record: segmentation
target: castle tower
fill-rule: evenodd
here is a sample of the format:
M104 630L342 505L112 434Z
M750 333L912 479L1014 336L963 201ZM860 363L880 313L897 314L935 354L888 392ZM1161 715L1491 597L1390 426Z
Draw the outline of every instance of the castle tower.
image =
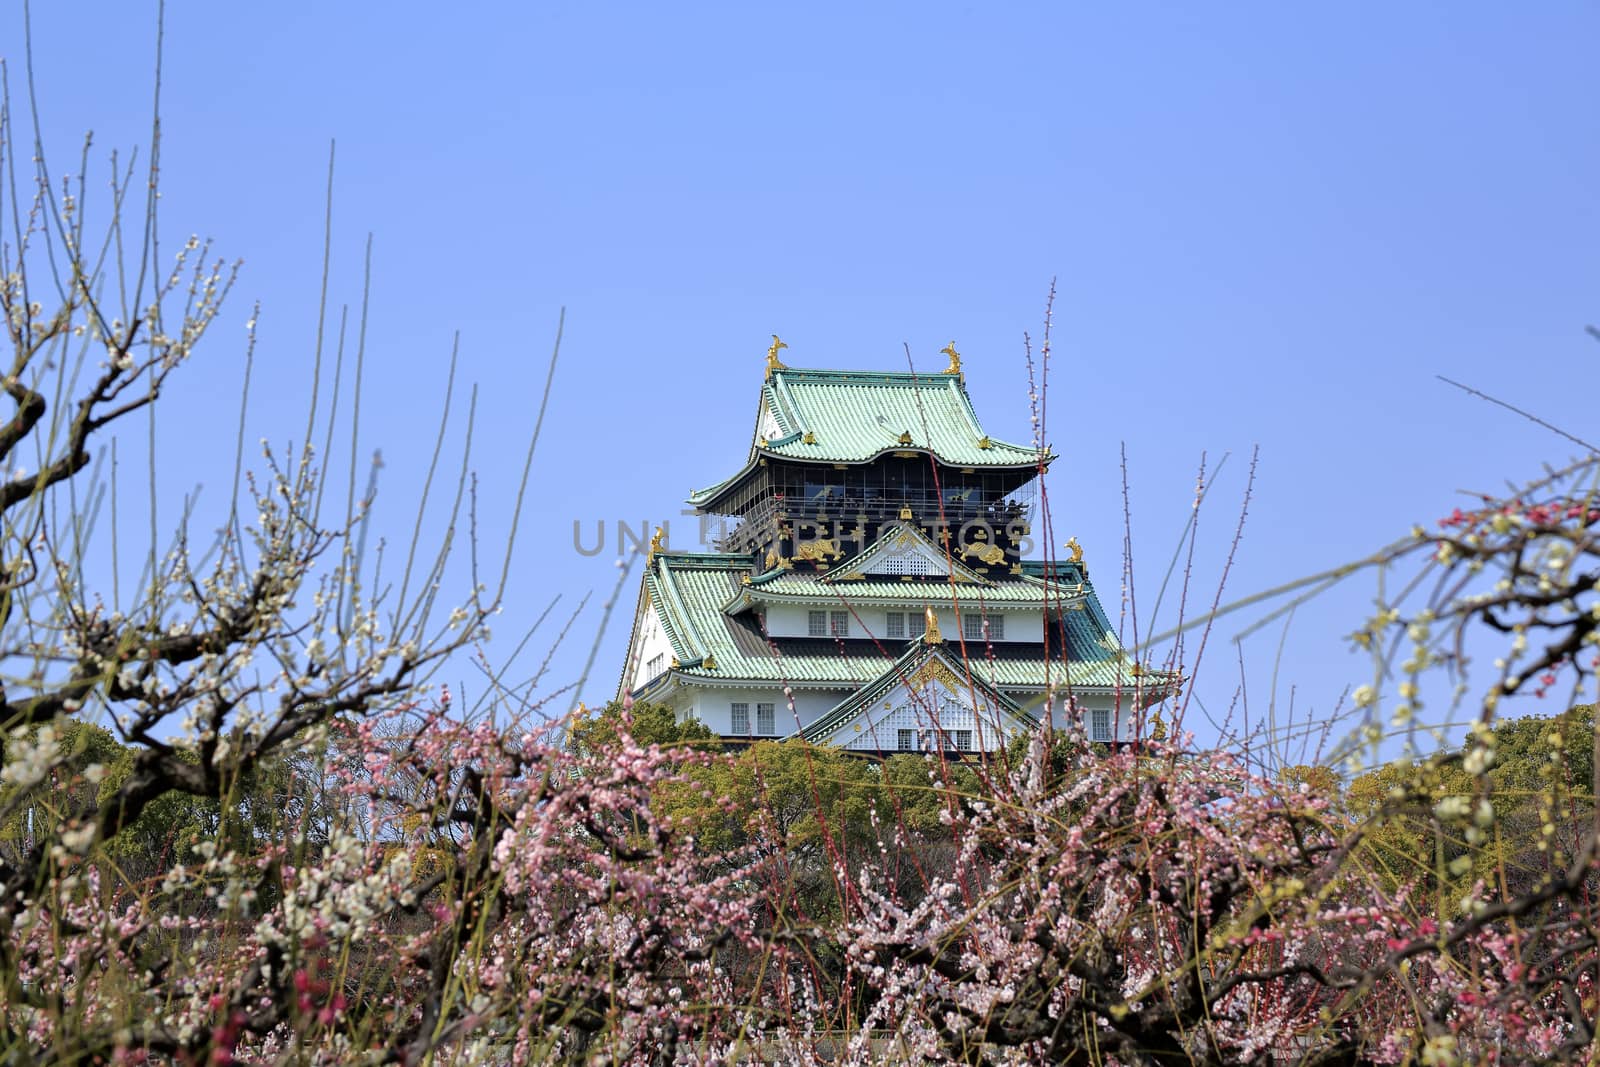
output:
M1142 669L1124 653L1097 598L1075 541L1070 560L1048 563L1023 558L1032 544L1032 489L1056 455L988 437L977 420L953 343L946 371L934 374L789 369L777 357L782 343L773 337L748 457L737 473L688 498L701 515L717 516L729 527L713 553L651 549L618 693L668 705L730 740L800 737L865 753L942 750L953 755L993 752L1049 714L1059 727L1078 714L1091 741L1133 741L1140 709L1173 689L1173 677Z

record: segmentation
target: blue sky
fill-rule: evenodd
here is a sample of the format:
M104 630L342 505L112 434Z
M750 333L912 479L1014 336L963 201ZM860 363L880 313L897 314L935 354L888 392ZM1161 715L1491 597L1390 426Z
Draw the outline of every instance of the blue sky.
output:
M502 533L561 307L567 326L501 634L512 637L559 594L564 608L615 580L614 553L579 556L572 524L673 518L688 490L731 474L744 457L768 335L781 333L791 365L898 369L942 366L936 349L955 338L981 415L995 437L1028 439L1024 331L1038 339L1050 280L1058 285L1047 437L1061 455L1048 485L1059 535L1076 534L1115 615L1123 538L1121 448L1128 452L1136 589L1148 605L1188 513L1199 457L1231 456L1203 517L1195 600L1210 601L1254 446L1262 452L1245 535L1225 596L1232 598L1367 552L1460 504L1459 490L1493 489L1571 451L1562 440L1437 382L1448 374L1584 434L1600 350L1582 328L1600 318L1594 61L1600 9L1581 3L971 5L273 4L270 8L174 1L168 5L163 109L164 219L170 241L196 231L247 262L230 319L175 393L160 447L169 490L222 483L233 412L249 307L264 305L250 433L283 439L299 431L313 338L328 143L337 139L333 298L356 302L367 233L375 245L361 450L384 452L380 519L405 530L431 442L453 332L462 333L462 378L480 383L476 461L486 544ZM63 169L90 128L98 150L148 141L153 4L35 4L34 55L46 143ZM1245 669L1257 714L1271 691L1316 714L1371 672L1337 640L1365 611L1370 582L1300 612L1275 676L1276 630L1244 644ZM1197 682L1208 708L1226 709L1240 673L1221 626ZM593 611L551 661L545 692L577 678L594 631ZM612 628L585 698L609 696L627 634ZM11 4L0 25L14 95L21 90L21 17Z

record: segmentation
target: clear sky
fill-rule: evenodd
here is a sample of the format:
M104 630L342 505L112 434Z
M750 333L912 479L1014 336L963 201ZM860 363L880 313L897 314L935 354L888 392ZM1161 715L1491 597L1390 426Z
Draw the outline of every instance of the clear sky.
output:
M476 458L486 544L499 543L561 308L567 324L501 633L513 638L559 593L561 611L615 581L615 525L674 518L688 490L724 478L743 462L769 334L782 334L793 366L869 368L942 367L938 347L956 340L981 417L994 437L1029 438L1024 331L1038 339L1050 280L1058 285L1047 438L1061 456L1049 481L1057 533L1078 536L1112 615L1118 610L1124 520L1120 449L1128 456L1136 590L1148 606L1186 518L1199 457L1230 457L1202 523L1196 599L1209 602L1255 445L1262 451L1245 537L1225 595L1235 597L1361 554L1449 512L1463 489L1492 489L1572 450L1556 437L1437 382L1438 373L1475 385L1582 434L1592 426L1600 347L1582 329L1600 318L1600 147L1596 135L1598 9L1593 3L1227 4L222 4L172 0L167 11L163 157L168 241L198 232L247 262L229 321L171 399L185 414L164 424L162 468L171 492L224 479L243 352L243 321L257 298L264 307L250 433L283 440L299 432L314 332L327 152L337 140L334 299L358 300L364 241L375 235L362 448L385 455L379 520L403 531L427 462L453 333L460 330L462 378L480 383ZM154 4L35 2L34 55L46 144L64 170L90 128L98 151L147 142ZM1252 706L1277 695L1319 713L1370 672L1335 639L1358 624L1371 583L1301 613L1275 675L1276 631L1244 644ZM1240 676L1233 647L1214 641L1197 681L1207 707L1224 712ZM591 609L538 687L546 693L578 677L598 620ZM633 584L583 696L602 701L616 684ZM0 14L0 47L18 95L23 63L20 3ZM574 551L574 521L591 543L604 519L608 550L593 558ZM530 675L554 632L534 636Z

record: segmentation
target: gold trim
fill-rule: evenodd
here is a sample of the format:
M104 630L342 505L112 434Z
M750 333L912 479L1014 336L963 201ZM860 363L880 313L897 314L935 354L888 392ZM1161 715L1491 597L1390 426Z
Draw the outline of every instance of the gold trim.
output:
M918 689L932 681L936 681L954 695L961 696L966 690L966 684L941 659L931 659L920 668L908 679L907 689Z
M960 355L956 348L953 340L939 352L948 356L949 360L949 365L943 373L951 375L962 375L962 368Z
M795 548L794 559L805 560L819 563L826 559L840 559L843 554L834 540L818 539L799 543Z
M905 431L898 437L898 443L902 445L912 445L913 443L912 437L909 431Z
M807 431L803 434L802 443L808 445L815 445L817 442L814 433Z
M713 655L708 654L703 660L701 665L703 669L712 670L718 669Z
M975 541L966 546L961 553L961 558L966 559L976 556L982 562L989 565L1001 564L1004 560L1005 552L1000 546L992 544L982 544Z
M779 361L777 353L781 350L790 347L779 339L778 335L772 334L772 344L767 351L766 364L766 379L770 380L775 371L789 369Z
M993 443L991 439L988 435L984 435L978 440L977 445L980 450L988 450L993 448Z

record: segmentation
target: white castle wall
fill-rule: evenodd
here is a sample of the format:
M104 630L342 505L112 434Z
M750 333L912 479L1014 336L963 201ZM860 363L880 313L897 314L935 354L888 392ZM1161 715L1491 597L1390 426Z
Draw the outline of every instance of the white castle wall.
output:
M756 727L756 704L765 702L774 704L775 736L786 737L825 714L854 690L842 687L836 690L794 690L792 709L780 688L767 689L736 687L717 688L697 687L680 709L680 717L692 716L713 732L726 736L732 735L731 704L736 701L750 704L751 729Z
M662 672L651 668L655 656L661 656L662 670L670 669L672 654L669 639L660 624L655 607L651 605L640 622L628 665L629 689L637 690Z
M962 614L977 613L991 619L1003 617L1005 641L1038 643L1043 641L1043 612L1036 610L1009 610L992 605L982 608L975 597L962 605ZM891 611L902 613L923 613L924 607L913 604L893 607L852 602L829 605L826 610L851 612L848 637L888 640L886 615ZM766 632L773 637L810 637L808 611L818 610L817 606L774 604L766 607ZM954 610L947 608L936 609L939 628L947 642L955 645L959 633ZM903 639L893 639L898 647Z

